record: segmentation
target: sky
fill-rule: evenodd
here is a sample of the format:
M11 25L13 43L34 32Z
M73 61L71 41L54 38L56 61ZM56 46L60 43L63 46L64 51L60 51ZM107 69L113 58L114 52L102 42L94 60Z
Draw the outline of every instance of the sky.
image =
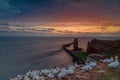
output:
M116 36L120 37L120 0L0 0L0 36Z

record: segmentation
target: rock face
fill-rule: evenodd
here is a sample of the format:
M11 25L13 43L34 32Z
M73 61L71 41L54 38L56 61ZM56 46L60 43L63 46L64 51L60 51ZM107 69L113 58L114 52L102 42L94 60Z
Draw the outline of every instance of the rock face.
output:
M108 52L120 53L120 40L113 40L115 41L109 40L102 40L95 39L91 40L89 43L88 41L87 52L90 53L95 53Z
M78 42L79 39L78 38L74 38L73 43L73 51L82 51L84 49L80 48L79 47L79 40Z
M78 51L79 49L78 42L78 38L74 38L73 43L73 49L74 51Z

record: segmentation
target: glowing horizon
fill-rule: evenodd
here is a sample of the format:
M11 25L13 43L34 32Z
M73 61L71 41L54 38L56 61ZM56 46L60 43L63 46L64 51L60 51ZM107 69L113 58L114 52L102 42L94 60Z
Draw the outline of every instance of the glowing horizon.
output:
M112 26L114 25L108 26L79 26L79 25L74 27L69 25L69 27L67 26L68 27L63 27L59 26L57 27L53 26L55 27L45 26L36 26L32 25L28 27L29 26L25 26L21 27L20 25L18 26L12 26L14 25L10 26L6 28L2 27L4 28L0 29L2 32L2 30L5 31L9 31L13 32L11 31L16 32L28 32L43 33L53 33L57 34L55 33L61 34L65 34L63 33L70 34L74 34L89 33L95 33L93 34L98 33L116 33L120 32L120 26Z
M32 33L36 33L37 35L41 35L41 34L45 35L49 35L49 34L53 35L53 36L57 34L60 35L68 34L70 35L74 34L79 35L85 34L86 35L92 34L90 35L102 35L100 34L109 35L120 35L120 1L118 0L1 0L0 3L4 3L2 4L0 4L0 35L9 35L9 33L13 33L13 35L25 33L31 35Z

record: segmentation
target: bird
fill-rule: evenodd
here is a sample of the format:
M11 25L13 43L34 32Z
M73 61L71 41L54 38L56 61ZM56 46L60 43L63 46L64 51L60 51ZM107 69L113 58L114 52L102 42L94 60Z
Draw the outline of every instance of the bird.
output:
M58 67L56 67L57 71L60 72L60 68Z
M32 75L36 76L34 75L39 75L39 72L41 71L37 70L33 70L32 73Z
M70 68L67 70L66 69L67 74L74 74L75 73L74 69Z
M66 68L61 68L61 71L66 71Z
M118 56L116 59L115 57L115 61L108 64L108 67L113 68L117 68L119 65Z
M48 78L54 78L54 74L50 72L48 75Z
M26 74L24 77L24 80L31 80L30 77L29 78Z
M34 73L33 78L35 80L39 80L39 75L35 74Z
M89 64L91 67L95 67L96 66L96 62L91 62Z
M18 80L19 80L23 79L23 75L17 75Z
M112 56L108 61L108 63L110 63L114 61L114 58Z
M58 78L63 78L67 75L66 70L61 71L58 75Z
M52 73L55 74L56 74L60 71L56 68L54 69L53 69Z
M48 69L45 69L40 71L45 75L46 75L50 72L49 71Z
M77 64L77 63L76 61L74 65L77 69L79 67L81 66Z
M100 60L104 63L110 63L114 61L114 58L112 57L109 59Z
M30 76L32 73L33 72L29 70L26 74L28 76Z
M92 67L90 65L86 65L81 68L81 69L86 71L87 70L92 70Z
M68 66L68 69L75 69L76 67L72 65Z

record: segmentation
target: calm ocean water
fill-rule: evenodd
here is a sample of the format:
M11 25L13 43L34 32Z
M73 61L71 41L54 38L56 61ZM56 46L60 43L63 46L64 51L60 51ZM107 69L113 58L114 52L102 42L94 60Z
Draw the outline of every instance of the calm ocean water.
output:
M72 60L70 56L62 50L59 52L55 52L61 49L62 45L67 43L72 42L73 38L71 37L10 37L0 37L0 80L9 80L7 79L11 76L17 76L17 74L23 74L27 72L29 70L39 70L45 68L50 68L56 66L60 66L62 63L65 66L72 64ZM84 48L85 51L87 45L87 41L91 40L93 38L80 38L80 47ZM120 38L114 38L109 37L105 38L99 38L102 39L120 39Z

